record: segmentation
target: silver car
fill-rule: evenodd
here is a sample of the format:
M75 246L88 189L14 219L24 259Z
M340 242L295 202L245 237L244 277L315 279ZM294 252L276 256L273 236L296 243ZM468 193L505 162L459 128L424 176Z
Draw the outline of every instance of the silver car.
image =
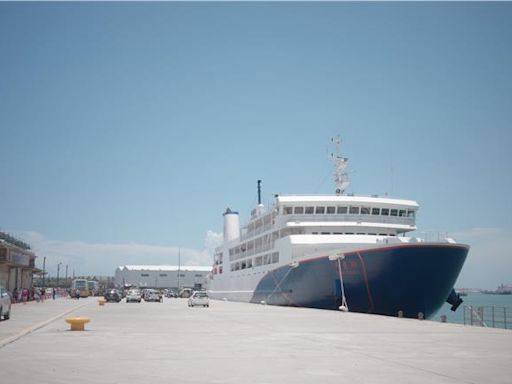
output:
M126 302L138 302L140 303L142 298L141 293L138 289L131 289L133 290L129 290L126 296Z
M2 286L0 286L0 319L3 315L4 320L8 320L10 318L11 304L11 299L6 289Z
M209 307L209 298L206 292L202 291L198 291L193 293L191 297L189 297L188 301L188 305L189 307L200 306Z

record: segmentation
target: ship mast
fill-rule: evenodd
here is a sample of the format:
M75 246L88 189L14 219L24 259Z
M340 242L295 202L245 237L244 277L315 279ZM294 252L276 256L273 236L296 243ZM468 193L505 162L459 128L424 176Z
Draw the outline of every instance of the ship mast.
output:
M335 144L335 152L330 154L330 160L334 163L335 169L334 174L334 179L336 186L336 194L339 195L343 194L347 188L350 182L349 181L348 172L347 174L346 170L348 163L348 158L342 156L340 151L341 139L339 135L335 138L331 138L331 143Z

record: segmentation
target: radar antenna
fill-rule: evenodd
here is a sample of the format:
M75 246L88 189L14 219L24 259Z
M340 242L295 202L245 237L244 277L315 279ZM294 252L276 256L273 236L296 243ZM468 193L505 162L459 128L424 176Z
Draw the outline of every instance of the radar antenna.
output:
M347 174L346 170L348 163L348 158L342 156L340 150L340 146L342 141L339 135L335 138L331 138L331 143L335 145L335 152L330 154L330 159L334 164L335 168L334 173L334 179L336 186L336 194L339 195L343 194L347 188L350 182L349 181L348 172Z

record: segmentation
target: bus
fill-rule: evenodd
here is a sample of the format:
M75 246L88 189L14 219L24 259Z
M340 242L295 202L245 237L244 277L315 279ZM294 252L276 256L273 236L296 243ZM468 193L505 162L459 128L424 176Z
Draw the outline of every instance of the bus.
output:
M90 296L97 296L99 292L98 291L98 282L96 281L88 281L87 284Z
M75 279L72 281L71 290L71 296L74 296L77 289L80 291L80 297L88 297L89 295L88 281L85 279Z

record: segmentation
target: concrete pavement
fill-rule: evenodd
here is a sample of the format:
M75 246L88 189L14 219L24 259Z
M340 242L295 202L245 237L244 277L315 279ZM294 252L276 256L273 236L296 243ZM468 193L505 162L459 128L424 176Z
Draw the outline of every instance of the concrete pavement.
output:
M40 302L32 301L25 303L12 304L11 309L11 318L15 318L14 322L10 320L0 322L0 348L5 345L27 334L68 313L91 302L89 301L81 301L64 298L54 299L48 299Z
M510 383L512 376L512 331L465 327L461 325L301 308L290 308L217 301L212 301L209 308L188 308L184 299L167 299L162 303L111 303L101 308L93 298L78 302L87 305L73 310L73 314L92 318L85 332L70 332L63 318L51 321L47 325L0 348L1 382L5 384L30 382L47 383L336 383L342 382L363 383ZM11 322L21 321L22 314L13 311ZM0 322L0 332L6 322ZM35 311L42 307L33 306Z

